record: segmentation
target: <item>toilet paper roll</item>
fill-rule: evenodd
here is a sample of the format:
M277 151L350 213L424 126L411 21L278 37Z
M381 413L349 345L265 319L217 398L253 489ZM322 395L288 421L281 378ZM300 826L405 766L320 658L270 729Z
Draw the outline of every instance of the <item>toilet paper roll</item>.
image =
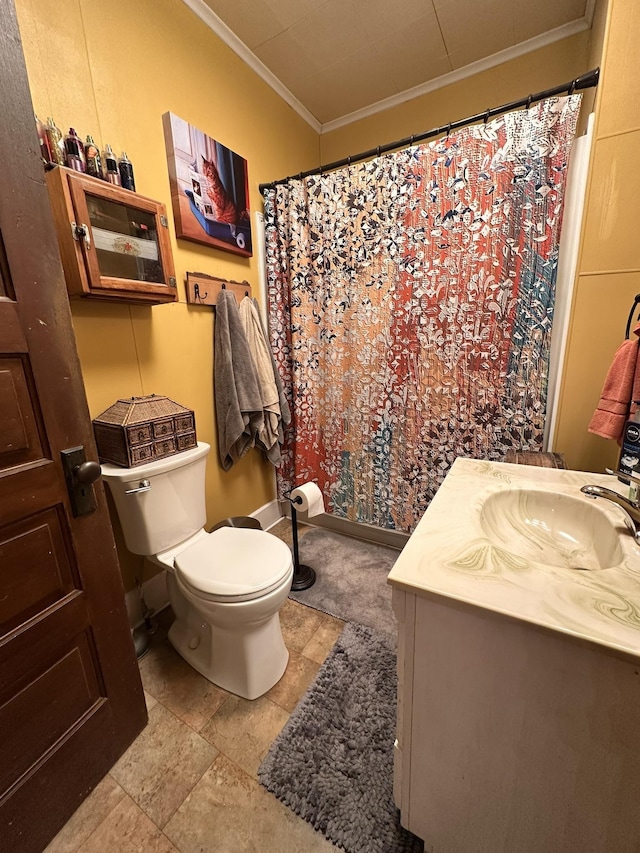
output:
M308 482L292 490L290 498L294 503L296 510L305 512L311 517L325 512L325 508L322 493L316 483Z

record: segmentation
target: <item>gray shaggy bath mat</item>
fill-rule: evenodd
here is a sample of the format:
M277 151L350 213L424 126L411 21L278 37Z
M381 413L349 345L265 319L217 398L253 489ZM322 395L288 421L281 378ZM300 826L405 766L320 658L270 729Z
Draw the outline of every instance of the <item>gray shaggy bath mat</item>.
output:
M391 640L369 628L348 623L313 683L274 742L259 770L259 781L272 793L332 842L350 853L418 853L423 850L422 842L399 825L399 813L393 802L393 748L396 726L396 659Z

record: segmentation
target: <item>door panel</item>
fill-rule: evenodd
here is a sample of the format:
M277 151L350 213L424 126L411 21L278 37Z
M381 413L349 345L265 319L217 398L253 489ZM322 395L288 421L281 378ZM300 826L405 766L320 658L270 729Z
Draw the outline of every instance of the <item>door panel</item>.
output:
M67 296L53 227L13 4L0 4L0 100L4 117L0 125L0 852L23 853L41 851L146 724L146 710L124 603L124 595L102 482L94 484L97 510L74 519L65 481L61 451L83 445L89 460L97 457L75 345Z
M30 387L34 387L29 373L29 365L18 356L12 357L6 356L0 359L0 408L3 412L2 423L0 430L0 470L44 458L44 453L37 426L36 414L30 394Z
M6 703L0 710L0 728L13 732L13 737L0 745L0 787L4 790L25 774L46 752L54 747L57 741L73 728L93 706L102 702L87 634L77 637L77 644L46 670L37 674L32 681Z
M62 525L64 516L52 507L0 530L0 587L5 592L0 602L0 634L4 634L66 595L77 587L73 578Z

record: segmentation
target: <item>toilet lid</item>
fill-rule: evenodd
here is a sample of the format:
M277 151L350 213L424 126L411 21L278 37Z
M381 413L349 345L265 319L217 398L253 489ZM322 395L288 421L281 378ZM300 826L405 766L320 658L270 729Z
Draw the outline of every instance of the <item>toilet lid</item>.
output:
M191 588L207 595L226 598L241 596L245 598L268 593L282 582L291 568L292 560L291 552L286 544L276 537L261 530L240 528L222 527L202 537L175 557L175 567L182 578Z

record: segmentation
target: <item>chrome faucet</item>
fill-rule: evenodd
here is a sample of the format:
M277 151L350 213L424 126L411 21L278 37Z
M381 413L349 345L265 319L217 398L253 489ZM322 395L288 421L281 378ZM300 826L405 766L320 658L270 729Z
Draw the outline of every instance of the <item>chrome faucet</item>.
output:
M586 485L581 488L581 492L592 498L603 498L617 505L623 513L626 525L633 536L636 543L640 545L640 503L625 497L612 489L596 485ZM640 478L615 470L605 469L606 473L617 476L629 484L635 484L640 485Z

